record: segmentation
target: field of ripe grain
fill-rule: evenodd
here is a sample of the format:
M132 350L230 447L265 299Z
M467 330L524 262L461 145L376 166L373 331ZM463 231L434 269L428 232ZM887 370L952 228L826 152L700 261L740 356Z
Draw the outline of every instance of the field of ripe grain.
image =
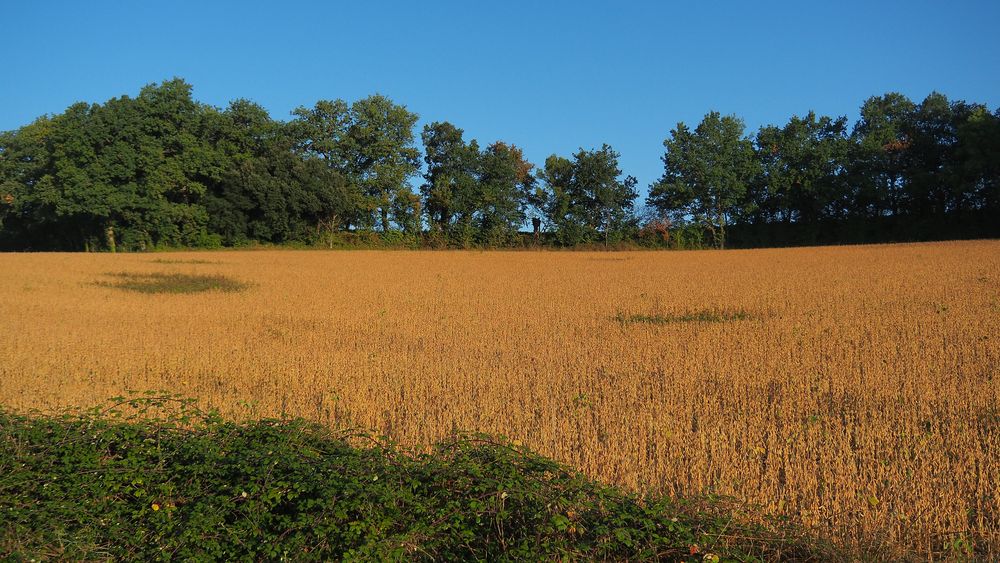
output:
M640 490L736 495L775 514L789 515L824 534L848 540L880 539L897 548L939 553L946 542L972 541L994 553L1000 552L1000 241L713 252L459 252L273 251L152 254L0 254L0 403L20 410L96 404L128 390L164 389L194 397L232 417L298 415L328 423L366 427L410 445L430 443L457 429L503 433L603 480ZM243 291L166 294L126 291L111 284L118 274L211 274L249 284Z

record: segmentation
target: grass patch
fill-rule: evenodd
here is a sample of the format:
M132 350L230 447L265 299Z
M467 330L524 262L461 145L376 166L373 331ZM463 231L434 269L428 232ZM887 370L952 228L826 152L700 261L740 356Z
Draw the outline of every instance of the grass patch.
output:
M438 444L428 453L413 453L366 435L333 430L301 420L269 420L238 423L193 408L192 402L168 395L121 400L109 408L54 416L20 415L0 410L0 551L18 560L51 558L73 560L443 560L664 560L673 561L768 560L825 561L846 559L839 550L784 522L764 519L765 524L748 524L725 499L712 497L683 501L661 496L638 497L599 483L506 439L482 435L459 435Z
M152 294L157 293L180 294L198 293L209 291L234 292L246 289L248 285L223 275L215 274L200 274L156 273L143 274L137 273L108 274L113 276L116 280L99 282L99 286L110 287L135 292Z
M202 259L166 259L160 258L149 261L150 263L165 264L215 264L213 265L222 264L222 262Z
M679 323L715 323L748 320L753 317L744 310L730 311L724 311L712 309L707 309L679 314L639 314L627 315L620 312L614 319L623 324L635 324L640 323L660 325Z

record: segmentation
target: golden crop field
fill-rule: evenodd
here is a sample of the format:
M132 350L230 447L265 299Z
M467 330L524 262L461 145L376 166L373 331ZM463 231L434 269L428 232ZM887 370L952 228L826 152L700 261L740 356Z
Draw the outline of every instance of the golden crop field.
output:
M0 254L0 403L22 410L97 404L128 390L165 389L192 397L233 417L298 415L331 424L360 426L414 445L431 443L458 429L502 433L602 480L631 488L685 494L709 491L734 496L799 520L824 535L854 542L877 538L896 548L928 553L959 538L1000 553L1000 241L707 252L532 252L238 251L155 254ZM129 292L107 285L121 273L221 274L250 285L244 291L170 295Z

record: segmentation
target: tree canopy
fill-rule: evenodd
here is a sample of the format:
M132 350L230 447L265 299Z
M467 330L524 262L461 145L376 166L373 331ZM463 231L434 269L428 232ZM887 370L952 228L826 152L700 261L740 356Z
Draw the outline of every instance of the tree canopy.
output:
M710 232L716 245L723 248L725 240L725 229L728 222L745 208L748 185L756 173L758 166L751 141L744 137L744 122L735 116L722 116L717 112L710 112L693 131L680 122L664 143L666 151L663 157L664 176L651 187L647 203L662 213L672 215L679 220L689 217Z
M0 132L0 250L140 250L163 247L299 243L321 245L376 243L468 247L550 244L564 246L589 245L748 246L1000 236L1000 110L932 93L919 103L892 92L866 99L853 126L843 117L818 115L811 111L747 135L741 118L710 111L694 130L679 122L664 142L663 176L649 187L644 209L635 210L638 182L620 169L620 155L607 144L567 156L551 155L538 169L510 139L479 143L454 124L442 120L424 125L418 146L416 113L378 93L355 101L321 100L293 111L289 121L277 120L252 100L236 99L223 109L194 101L190 84L177 78L143 87L136 97L123 96L100 103L78 103L12 131Z

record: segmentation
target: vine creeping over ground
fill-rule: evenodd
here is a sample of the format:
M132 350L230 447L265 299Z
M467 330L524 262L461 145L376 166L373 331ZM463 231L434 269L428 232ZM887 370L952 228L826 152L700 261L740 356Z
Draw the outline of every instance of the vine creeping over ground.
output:
M639 498L600 484L509 441L482 435L462 435L438 444L428 452L407 452L384 440L357 433L333 430L301 420L228 421L197 410L189 400L151 395L140 399L118 400L113 407L57 416L0 412L0 552L18 559L213 560L477 560L546 560L565 559L703 561L742 560L837 560L844 554L786 524L750 525L724 499L674 500L667 498Z

